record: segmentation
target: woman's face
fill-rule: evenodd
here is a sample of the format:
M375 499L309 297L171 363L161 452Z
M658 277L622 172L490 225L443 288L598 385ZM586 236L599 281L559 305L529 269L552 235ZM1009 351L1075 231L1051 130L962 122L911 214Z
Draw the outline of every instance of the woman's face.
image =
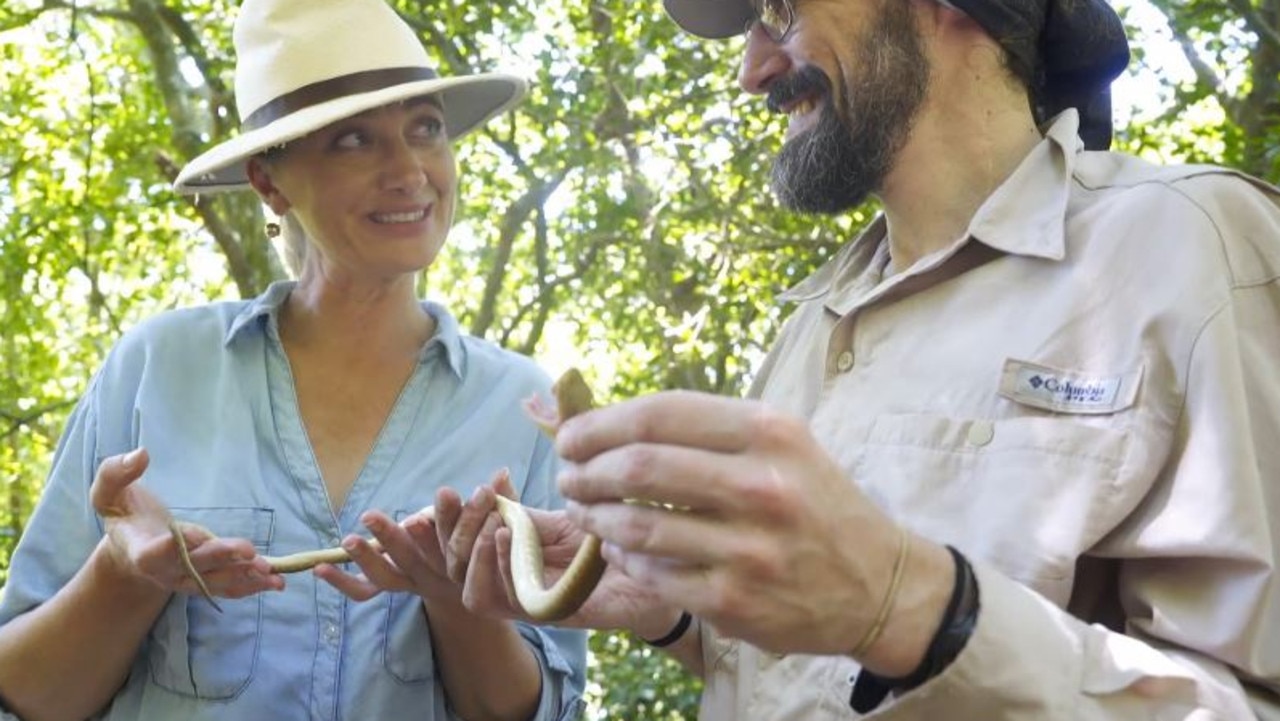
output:
M249 165L254 187L277 215L292 211L312 241L303 275L318 270L327 279L391 279L429 267L442 247L451 224L457 183L456 168L441 109L432 98L423 97L378 108L334 123L290 143L270 160L254 159Z

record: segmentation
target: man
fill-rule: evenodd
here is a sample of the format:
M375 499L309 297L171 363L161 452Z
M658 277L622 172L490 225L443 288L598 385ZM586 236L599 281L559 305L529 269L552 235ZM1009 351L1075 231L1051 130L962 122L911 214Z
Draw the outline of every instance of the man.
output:
M611 571L575 623L630 629L668 649L704 678L703 719L1150 719L1280 719L1280 376L1280 191L1225 169L1157 166L1104 151L1112 134L1107 88L1129 58L1121 23L1102 0L725 0L665 0L671 17L693 34L722 38L748 28L740 84L791 119L771 184L783 203L800 211L840 213L875 195L884 213L830 262L783 297L798 304L745 401L676 392L642 398L576 417L559 429L558 451L572 463L559 477L573 523L604 538ZM470 603L500 605L501 596L471 580ZM566 528L540 516L545 533Z

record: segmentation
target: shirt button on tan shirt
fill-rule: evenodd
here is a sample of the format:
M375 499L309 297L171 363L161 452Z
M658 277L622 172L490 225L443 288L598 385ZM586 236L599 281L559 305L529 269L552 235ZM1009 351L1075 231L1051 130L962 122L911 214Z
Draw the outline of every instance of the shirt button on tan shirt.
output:
M993 440L995 434L994 425L988 421L980 420L974 422L970 427L967 435L969 443L974 446L980 447L985 446Z
M836 368L839 373L846 373L854 366L854 358L852 352L846 350L837 356Z

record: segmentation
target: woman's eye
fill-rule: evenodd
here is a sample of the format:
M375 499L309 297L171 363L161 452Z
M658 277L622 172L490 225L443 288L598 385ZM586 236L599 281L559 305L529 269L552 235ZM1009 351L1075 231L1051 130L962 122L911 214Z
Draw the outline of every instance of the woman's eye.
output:
M443 119L433 116L422 118L417 125L417 133L420 137L431 138L435 138L441 136L445 133L445 127Z
M368 143L364 133L357 131L349 131L341 134L334 139L334 147L341 149L353 149L362 147Z

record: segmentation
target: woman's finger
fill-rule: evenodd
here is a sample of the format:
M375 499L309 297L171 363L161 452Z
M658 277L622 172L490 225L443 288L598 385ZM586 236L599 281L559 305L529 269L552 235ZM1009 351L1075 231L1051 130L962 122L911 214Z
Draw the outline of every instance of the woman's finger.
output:
M374 585L385 590L411 590L412 586L411 582L386 553L381 549L373 547L368 540L354 533L343 540L342 546L348 553L353 561L361 570L365 578ZM386 543L383 537L379 537L380 543ZM374 530L375 536L379 536L379 531Z
M446 564L446 572L449 578L455 578L455 570L452 566L457 563L457 559L452 557L447 551L455 528L463 511L463 506L461 498L455 489L445 487L437 490L435 506L435 528L437 536L437 543L444 553ZM461 578L465 571L458 568L457 577Z
M377 596L383 589L368 581L366 577L349 574L342 571L337 567L331 564L324 563L316 566L313 572L317 577L326 582L351 599L358 601L367 601Z
M497 564L499 583L471 586L467 586L464 592L464 599L469 598L468 607L478 611L497 612L519 618L528 618L517 598L512 581L511 548L513 538L510 529L503 527L495 530L493 538L494 548L493 557Z
M138 448L130 452L109 457L99 465L90 492L92 505L97 512L104 517L109 518L127 515L128 511L124 504L122 493L131 484L139 479L149 464L149 455L145 449Z

